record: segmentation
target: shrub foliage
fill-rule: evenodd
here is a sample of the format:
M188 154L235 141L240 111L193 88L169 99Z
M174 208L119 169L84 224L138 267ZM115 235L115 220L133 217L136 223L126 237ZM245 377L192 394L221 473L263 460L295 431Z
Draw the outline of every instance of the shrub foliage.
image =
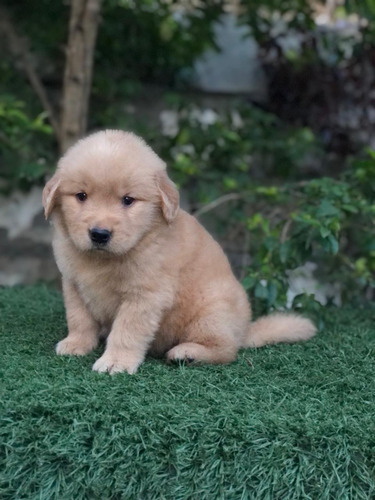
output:
M341 151L333 157L325 139L327 132L308 107L311 85L305 85L303 97L291 93L292 84L283 94L272 92L269 112L241 100L224 111L201 109L172 96L166 105L174 102L177 124L176 131L165 136L143 123L131 123L132 128L146 136L169 164L174 179L186 191L197 214L217 219L222 233L237 224L246 235L244 252L250 254L243 273L243 284L253 298L259 312L287 306L288 272L310 261L317 265L317 278L323 282L338 283L343 302L370 298L374 284L375 258L374 214L375 152L361 145ZM212 25L226 9L225 1L183 2L187 8L182 16L178 2L156 1L104 0L96 54L91 124L97 127L124 126L124 117L118 111L120 102L129 101L143 82L181 89L195 59L208 47L215 47ZM322 80L355 77L357 61L365 66L373 53L375 41L373 0L347 1L340 5L335 15L344 19L353 11L363 17L358 35L350 40L330 37L315 28L311 1L303 0L265 0L253 2L242 0L240 22L246 25L259 44L260 53L271 82L277 82L276 74L292 82L298 78L308 82L310 73L314 75L313 86L325 90ZM8 192L16 187L25 189L42 182L56 161L56 144L50 127L23 77L9 59L2 44L4 55L0 80L0 190ZM29 38L38 70L50 94L54 94L61 81L69 10L67 4L33 0L7 1L3 3L8 6L19 29ZM292 305L317 312L318 306L312 297L298 296ZM288 48L284 41L291 33L301 41L298 50Z

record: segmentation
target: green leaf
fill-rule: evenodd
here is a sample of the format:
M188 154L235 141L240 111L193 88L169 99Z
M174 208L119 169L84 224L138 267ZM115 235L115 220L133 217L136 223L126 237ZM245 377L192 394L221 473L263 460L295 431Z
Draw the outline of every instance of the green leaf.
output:
M337 209L331 202L327 200L323 200L317 210L316 215L319 217L336 216L340 214L340 210Z
M184 128L181 128L177 138L177 143L181 145L184 144L188 143L191 139L191 135L190 130L186 127L182 127Z
M287 261L289 257L291 248L291 245L290 241L287 241L282 244L281 245L279 249L279 256L282 263L285 264Z
M330 233L331 235L331 231L329 229L325 227L321 227L319 231L320 231L320 236L321 234L322 238L326 238Z
M232 190L236 189L238 188L238 184L237 180L229 177L225 177L223 180L223 184L225 188Z
M277 239L272 236L267 236L264 241L264 245L267 250L272 252L273 251L279 246L279 242L278 239Z
M255 278L250 276L246 276L242 281L242 285L245 289L246 291L251 290L254 286L256 282L256 280Z
M269 307L274 305L278 295L278 292L276 284L274 282L269 282L267 285L268 293L268 297L267 298Z
M337 254L339 248L339 244L337 239L331 234L328 236L328 240L329 242L331 247L331 251L334 255Z
M261 194L263 194L267 196L273 197L277 196L277 195L279 191L277 187L275 186L261 186L256 188L256 193Z
M268 298L268 292L267 287L262 284L259 282L258 282L255 288L255 289L254 293L256 298L262 299L264 300Z
M358 208L352 205L344 204L343 206L342 204L342 209L348 212L353 213L357 213L359 212Z
M159 26L159 30L160 36L163 41L167 41L171 40L176 30L177 26L176 22L175 21L172 16L170 16L161 21L161 22Z

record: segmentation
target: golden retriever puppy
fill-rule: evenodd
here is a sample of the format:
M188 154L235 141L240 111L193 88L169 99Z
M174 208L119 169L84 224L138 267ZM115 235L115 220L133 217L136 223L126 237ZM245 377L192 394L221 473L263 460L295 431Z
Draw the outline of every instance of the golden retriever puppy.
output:
M165 164L140 137L122 131L108 130L88 136L69 149L59 162L56 172L44 188L43 201L46 218L52 215L54 230L53 249L62 278L68 328L68 336L56 345L58 355L85 355L96 347L101 336L106 338L106 350L93 366L96 371L114 373L126 371L130 374L135 373L147 354L159 356L165 355L169 361L183 360L213 363L226 363L234 360L240 348L261 346L270 343L305 340L315 335L315 327L308 319L290 314L275 314L250 324L251 314L246 292L232 273L228 260L218 244L193 217L179 208L179 193L167 175Z

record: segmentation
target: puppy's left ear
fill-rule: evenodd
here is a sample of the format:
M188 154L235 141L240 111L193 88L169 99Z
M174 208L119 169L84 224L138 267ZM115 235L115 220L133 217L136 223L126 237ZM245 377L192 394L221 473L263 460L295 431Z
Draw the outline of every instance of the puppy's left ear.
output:
M42 199L43 206L44 208L45 218L48 219L54 208L56 204L56 202L60 180L57 174L56 174L48 181L43 190Z
M174 183L170 180L165 171L160 171L157 176L157 184L161 199L161 207L163 215L166 221L170 223L174 220L178 212L179 208L179 193Z

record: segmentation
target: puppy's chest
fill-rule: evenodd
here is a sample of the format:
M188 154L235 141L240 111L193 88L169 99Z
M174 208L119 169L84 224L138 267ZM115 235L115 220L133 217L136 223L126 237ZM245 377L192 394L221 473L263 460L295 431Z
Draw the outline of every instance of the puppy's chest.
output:
M80 295L93 316L98 321L103 324L112 323L121 303L123 294L120 288L113 278L113 276L105 276L103 272L98 272L96 279L92 276L81 276L77 279L76 284Z
M111 325L123 300L126 289L126 279L121 271L113 268L113 266L97 266L90 269L79 269L72 277L80 296L95 319L102 325Z

